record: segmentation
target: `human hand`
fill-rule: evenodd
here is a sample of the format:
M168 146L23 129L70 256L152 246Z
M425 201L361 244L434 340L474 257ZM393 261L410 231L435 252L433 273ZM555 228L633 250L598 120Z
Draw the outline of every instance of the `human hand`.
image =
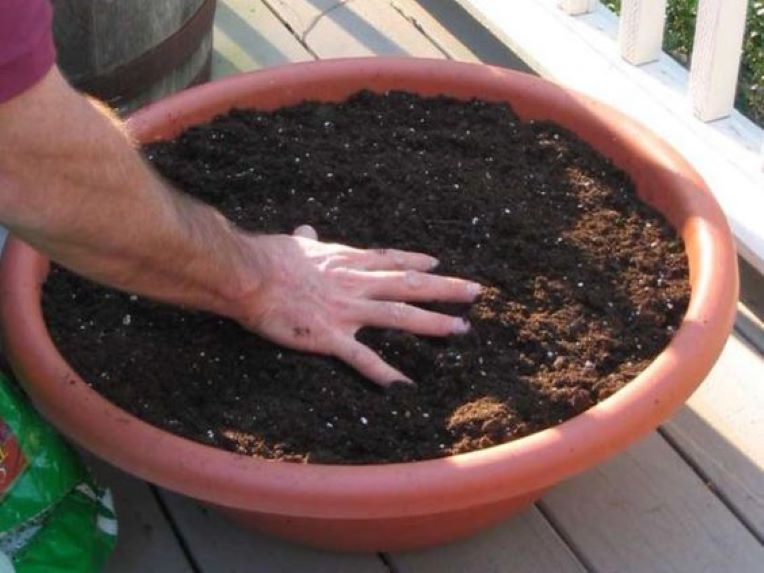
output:
M386 387L396 381L411 382L409 378L388 364L373 351L355 339L356 332L364 326L399 329L426 336L445 336L467 332L471 326L461 318L428 311L405 303L430 301L472 302L480 292L480 285L467 280L428 274L437 264L437 260L425 254L388 249L364 250L338 244L319 242L313 227L301 226L291 235L264 235L247 237L255 254L258 285L244 305L242 324L247 328L278 344L299 350L334 356L345 362L376 383Z

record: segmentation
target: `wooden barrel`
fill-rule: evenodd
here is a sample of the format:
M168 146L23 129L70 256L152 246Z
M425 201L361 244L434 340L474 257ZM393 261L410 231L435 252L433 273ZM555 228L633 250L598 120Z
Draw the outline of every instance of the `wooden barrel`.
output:
M216 0L53 0L55 40L58 52L58 64L71 83L79 89L98 97L124 113L173 92L209 79L212 48L212 31Z

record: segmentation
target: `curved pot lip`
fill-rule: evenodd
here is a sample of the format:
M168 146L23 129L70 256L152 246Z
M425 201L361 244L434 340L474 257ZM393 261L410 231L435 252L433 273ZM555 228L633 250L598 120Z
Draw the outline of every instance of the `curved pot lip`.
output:
M612 396L564 423L512 442L456 456L406 463L352 466L286 463L243 456L187 440L151 426L107 401L88 386L57 351L45 326L38 297L48 261L23 242L11 237L0 262L0 312L9 358L36 405L69 437L118 467L158 484L217 505L269 513L311 517L372 518L441 512L487 503L547 487L606 458L650 431L682 404L712 367L731 329L737 296L737 263L730 231L722 212L698 174L676 152L646 128L604 104L541 79L501 68L439 60L395 58L356 58L295 64L226 78L176 94L135 113L128 121L129 130L142 136L158 122L174 121L190 110L190 115L211 116L200 103L205 97L236 102L235 94L248 93L257 86L283 85L287 93L306 82L312 85L350 76L381 85L427 80L464 85L509 85L550 106L581 106L574 111L592 121L601 119L613 133L613 141L626 140L631 151L648 154L694 211L682 219L682 231L691 261L692 296L686 316L670 344L637 378Z

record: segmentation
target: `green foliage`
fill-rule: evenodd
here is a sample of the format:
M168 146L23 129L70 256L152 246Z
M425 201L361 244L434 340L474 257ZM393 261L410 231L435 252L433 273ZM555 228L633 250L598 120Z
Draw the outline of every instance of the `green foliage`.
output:
M764 0L750 0L738 88L738 92L736 104L740 110L760 125L764 126ZM667 21L664 39L664 49L682 64L687 66L691 55L693 42L698 0L668 0ZM620 12L621 0L606 0L605 5L616 13Z

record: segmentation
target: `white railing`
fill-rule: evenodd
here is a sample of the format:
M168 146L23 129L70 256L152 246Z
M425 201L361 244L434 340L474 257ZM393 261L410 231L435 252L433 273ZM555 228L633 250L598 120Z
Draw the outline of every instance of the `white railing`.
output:
M661 53L666 15L666 0L651 0L639 1L625 0L622 5L621 18L619 28L619 44L622 57L631 64L640 65L657 60Z
M729 116L734 107L744 34L748 0L700 0L699 5L690 71L689 92L693 113L702 121L711 121ZM657 60L662 52L662 42L665 24L666 0L622 0L619 30L619 41L621 56L631 64L640 65ZM567 14L578 15L594 11L598 4L597 0L560 0L559 5Z

